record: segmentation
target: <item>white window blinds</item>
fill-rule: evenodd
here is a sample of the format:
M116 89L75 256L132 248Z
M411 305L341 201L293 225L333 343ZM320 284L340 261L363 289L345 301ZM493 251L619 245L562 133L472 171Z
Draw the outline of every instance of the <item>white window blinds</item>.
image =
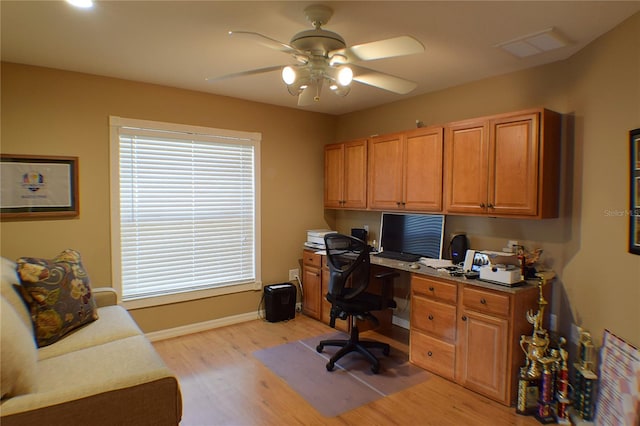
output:
M119 246L122 300L126 300L249 283L260 281L257 275L256 236L257 199L256 152L258 140L250 133L209 130L208 134L126 126L118 126Z

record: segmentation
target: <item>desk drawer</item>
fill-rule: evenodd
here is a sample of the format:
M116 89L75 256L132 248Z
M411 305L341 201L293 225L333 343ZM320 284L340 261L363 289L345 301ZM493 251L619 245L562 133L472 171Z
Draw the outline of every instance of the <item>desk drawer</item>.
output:
M447 304L426 298L420 295L415 295L412 297L411 316L411 326L426 332L434 336L451 341L455 341L456 329L456 306Z
M320 268L322 267L321 263L322 259L322 256L314 252L308 250L304 250L303 253L303 264Z
M457 284L434 280L414 274L413 273L411 281L411 289L414 294L420 294L430 298L438 300L446 303L455 304L457 300Z
M509 296L505 294L501 294L468 286L463 289L463 305L468 308L478 312L504 316L509 316Z
M455 352L455 346L431 337L414 330L410 331L410 361L415 364L429 371L451 380L454 380Z

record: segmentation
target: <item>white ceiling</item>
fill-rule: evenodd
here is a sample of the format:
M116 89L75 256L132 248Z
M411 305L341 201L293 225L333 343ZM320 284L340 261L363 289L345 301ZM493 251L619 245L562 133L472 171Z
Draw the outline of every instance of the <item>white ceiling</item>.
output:
M404 35L411 35L422 42L427 50L422 54L365 62L363 66L416 81L419 87L407 95L399 95L356 83L347 97L339 98L325 89L319 102L302 109L333 114L341 114L391 102L476 80L568 58L598 37L640 10L640 1L407 1L339 1L335 2L285 1L100 1L90 10L76 9L61 1L11 1L1 0L1 60L159 84L297 108L297 98L289 95L277 71L266 74L240 77L211 83L204 79L252 69L293 63L291 56L267 48L245 38L227 36L229 30L255 31L286 43L297 32L311 28L302 11L310 4L320 3L333 7L334 15L324 28L339 33L349 46ZM571 41L570 46L522 59L512 56L494 45L543 30L553 26Z

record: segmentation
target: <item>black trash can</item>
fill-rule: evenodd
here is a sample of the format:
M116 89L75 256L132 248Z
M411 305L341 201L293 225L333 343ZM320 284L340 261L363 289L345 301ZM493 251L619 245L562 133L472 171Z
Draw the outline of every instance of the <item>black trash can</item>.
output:
M276 322L283 321L295 318L296 288L293 284L288 283L287 283L269 285L264 287L264 303L266 320L270 322Z

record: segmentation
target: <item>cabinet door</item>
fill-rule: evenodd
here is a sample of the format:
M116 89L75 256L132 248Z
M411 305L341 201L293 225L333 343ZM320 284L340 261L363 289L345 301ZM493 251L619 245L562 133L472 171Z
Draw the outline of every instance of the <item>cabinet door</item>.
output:
M483 314L462 308L459 318L458 343L458 355L457 380L463 386L508 405L510 402L506 392L508 361L508 320Z
M383 209L394 210L403 209L402 189L403 169L403 137L401 133L373 138L369 142L368 151L369 149L368 191L369 207L375 209Z
M422 128L407 133L406 137L404 155L404 191L403 200L405 204L404 209L409 210L442 212L442 172L443 150L443 127L435 128Z
M537 215L538 187L538 168L539 154L538 114L527 114L519 116L500 118L491 121L491 138L489 164L489 175L488 214L494 213L502 215Z
M324 152L325 156L325 164L324 175L325 179L324 194L324 206L327 208L338 208L342 206L344 181L344 144L333 144L325 146Z
M321 293L322 289L321 284L321 272L320 268L303 265L303 301L302 305L303 309L303 313L315 319L321 319Z
M344 144L344 182L342 203L342 207L347 208L366 208L367 204L366 200L367 174L367 139L363 139L350 142Z
M468 121L455 123L447 127L447 133L445 139L446 174L445 203L445 211L454 213L486 213L487 199L489 139L487 121L481 121Z

